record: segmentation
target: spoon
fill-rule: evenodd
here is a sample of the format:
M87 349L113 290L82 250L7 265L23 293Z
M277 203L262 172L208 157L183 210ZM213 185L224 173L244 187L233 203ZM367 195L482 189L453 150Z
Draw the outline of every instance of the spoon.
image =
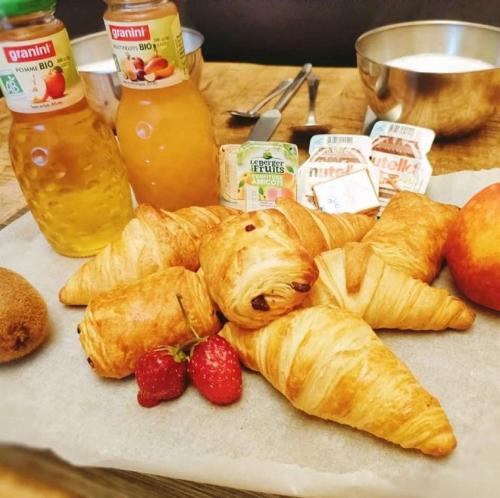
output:
M270 92L263 98L253 107L249 111L235 110L228 111L232 116L249 119L256 119L260 117L258 111L268 103L268 102L288 88L292 81L292 79L285 79L280 83Z
M314 134L327 132L333 126L330 124L317 124L315 114L315 106L320 80L316 75L312 74L307 78L309 94L309 110L306 122L302 125L291 126L290 129L295 133L301 133Z

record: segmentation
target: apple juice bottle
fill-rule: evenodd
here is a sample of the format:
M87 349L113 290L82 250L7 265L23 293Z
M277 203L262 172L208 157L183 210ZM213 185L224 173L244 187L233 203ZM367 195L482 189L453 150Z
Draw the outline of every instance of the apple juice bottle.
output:
M67 256L86 256L94 254L117 236L133 215L130 188L114 134L88 106L76 69L67 32L62 22L54 17L55 0L0 0L0 87L13 116L9 139L9 148L12 165L28 205L43 234L56 251Z
M174 3L167 0L105 0L108 5L104 18L123 90L118 110L116 127L122 153L137 200L170 210L188 206L217 204L219 200L219 188L217 154L210 112L201 94L194 83L189 79L178 11Z

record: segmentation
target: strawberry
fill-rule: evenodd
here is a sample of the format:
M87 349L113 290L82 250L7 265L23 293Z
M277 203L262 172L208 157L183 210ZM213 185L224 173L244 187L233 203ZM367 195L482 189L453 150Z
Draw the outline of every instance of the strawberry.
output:
M150 351L141 356L137 363L135 371L136 379L139 389L137 398L140 405L146 407L151 407L156 405L163 400L167 400L179 397L183 393L186 388L187 382L187 374L186 357L184 353L181 349L172 347L166 347Z
M138 402L141 406L149 408L158 405L161 400L157 399L155 396L148 393L144 391L139 390L137 394L137 400Z
M192 349L188 367L188 373L194 385L203 396L214 404L221 405L233 403L240 398L242 391L242 380L241 369L237 353L233 347L222 337L215 335L202 340Z

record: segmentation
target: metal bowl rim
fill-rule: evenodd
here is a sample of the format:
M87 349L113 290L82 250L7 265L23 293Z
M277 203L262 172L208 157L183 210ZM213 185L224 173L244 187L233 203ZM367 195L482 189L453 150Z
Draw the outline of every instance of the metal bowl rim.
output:
M187 32L199 38L199 44L195 45L195 49L191 52L189 53L193 53L200 49L203 46L205 39L204 35L200 32L192 28L186 27L181 27L182 32Z
M500 35L500 28L492 25L455 20L421 20L419 21L412 21L399 23L395 23L378 27L364 33L357 38L355 44L355 50L357 55L370 62L376 64L392 68L392 66L387 66L385 62L379 62L364 54L359 47L360 42L371 35L390 30L400 28L427 25L454 25L478 28L496 32ZM497 67L473 71L470 71L475 73L477 72L494 71ZM395 67L394 68L402 71L417 72ZM465 74L463 73L450 73L443 73L445 74ZM442 73L425 73L428 74L444 74Z

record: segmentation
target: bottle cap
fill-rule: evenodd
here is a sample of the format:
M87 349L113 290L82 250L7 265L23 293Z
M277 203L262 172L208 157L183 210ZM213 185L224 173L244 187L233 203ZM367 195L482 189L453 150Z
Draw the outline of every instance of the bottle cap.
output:
M55 9L56 0L0 0L0 17L13 17L39 11L49 11Z

